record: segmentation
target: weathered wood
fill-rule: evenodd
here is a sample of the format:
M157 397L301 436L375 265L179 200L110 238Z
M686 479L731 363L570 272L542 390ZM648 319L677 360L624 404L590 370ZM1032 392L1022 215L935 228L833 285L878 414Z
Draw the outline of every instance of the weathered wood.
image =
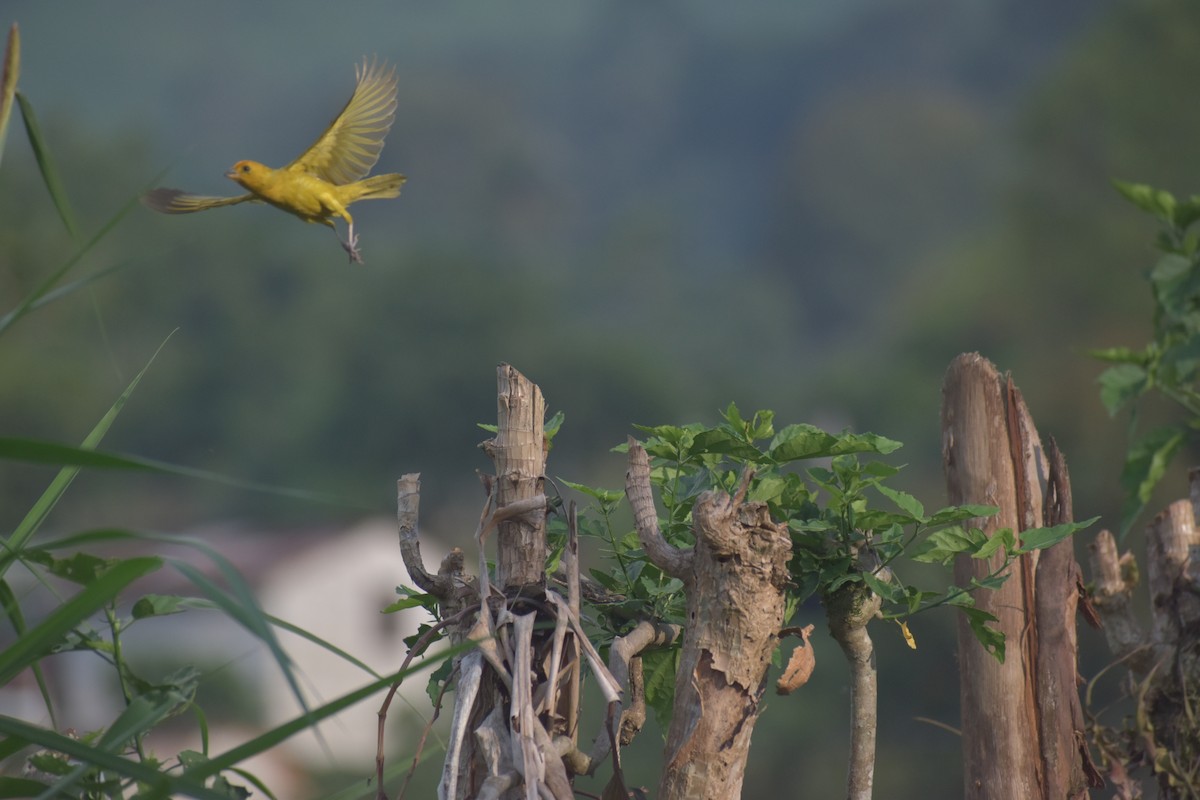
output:
M1178 644L1185 619L1178 607L1178 583L1189 560L1189 546L1200 546L1200 540L1197 536L1192 501L1179 500L1172 503L1155 517L1147 529L1147 575L1151 606L1153 610L1151 637L1160 656Z
M1128 666L1137 683L1141 682L1153 665L1153 653L1146 645L1142 627L1133 609L1131 600L1139 579L1136 563L1131 553L1127 552L1119 555L1115 537L1106 529L1100 531L1089 546L1091 571L1093 582L1092 602L1102 622L1107 645L1112 653Z
M786 526L773 522L764 503L744 503L745 481L735 497L709 490L698 498L693 510L695 547L684 550L674 548L657 550L680 575L687 595L687 618L676 680L674 711L668 733L658 800L693 798L731 800L740 796L751 736L761 709L759 703L766 685L766 672L782 626L791 542ZM639 482L629 497L649 497L648 472L634 469L635 459L645 459L644 450L635 442L630 445L630 478ZM648 529L647 514L640 513L636 518L643 543L660 533Z
M1043 552L1036 570L1036 695L1045 797L1073 800L1088 797L1087 788L1104 786L1088 752L1083 712L1077 685L1077 651L1076 618L1081 570L1075 560L1072 539L1066 539ZM1065 460L1052 437L1047 444L1049 467L1044 516L1045 525L1056 525L1074 521L1070 483Z
M1028 574L1010 567L1010 577L1000 589L975 594L977 607L997 617L996 627L1005 634L1007 655L1004 663L998 663L975 639L966 620L960 617L958 628L964 762L964 796L973 800L998 800L1016 797L1035 799L1042 796L1039 777L1041 769L1033 694L1026 673L1028 666L1025 607L1034 587L1026 585ZM942 413L943 457L949 500L952 504L987 504L999 507L999 515L973 521L989 536L1001 528L1020 529L1018 498L1010 440L1005 385L995 366L977 354L963 354L952 361L944 380ZM987 559L958 558L954 570L956 582L963 586L996 570L1002 563L1002 553Z
M545 448L544 432L545 404L540 388L509 364L500 364L497 369L498 394L497 398L498 428L496 438L483 443L483 448L493 460L496 470L495 503L497 511L517 501L534 498L544 492ZM544 588L547 550L544 518L531 520L528 516L498 523L497 584L505 592Z

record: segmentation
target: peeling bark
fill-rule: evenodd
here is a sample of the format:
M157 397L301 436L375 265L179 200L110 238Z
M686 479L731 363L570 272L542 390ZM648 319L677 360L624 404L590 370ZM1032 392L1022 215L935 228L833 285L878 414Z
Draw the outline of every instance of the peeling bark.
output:
M663 543L651 508L648 514L644 502L650 495L644 448L632 441L626 492L635 506L635 519L642 542L656 542L646 552L662 569L678 571L687 595L687 616L679 670L676 677L675 709L668 733L658 800L679 800L683 798L730 799L740 797L750 740L766 684L766 671L781 628L791 543L786 527L772 521L764 504L744 502L744 490L734 497L713 490L700 496L693 510L695 546L685 551Z

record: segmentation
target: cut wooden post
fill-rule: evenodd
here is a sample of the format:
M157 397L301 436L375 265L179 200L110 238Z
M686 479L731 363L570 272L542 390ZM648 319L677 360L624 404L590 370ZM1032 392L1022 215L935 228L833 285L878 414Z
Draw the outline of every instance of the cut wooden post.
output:
M1006 658L1001 664L978 643L965 618L960 617L958 628L964 762L965 798L993 800L1016 797L1036 799L1042 797L1034 693L1027 674L1030 664L1026 609L1033 590L1028 570L1015 563L1005 584L997 590L975 593L976 607L997 617L996 627L1006 636ZM953 504L985 504L999 507L998 515L973 521L989 536L1000 528L1020 529L1022 506L1029 507L1029 499L1020 504L1010 434L1008 394L997 368L978 354L963 354L951 363L944 382L942 414L943 456L949 501ZM958 558L954 570L956 583L963 586L994 571L1002 562L1002 553L987 559Z

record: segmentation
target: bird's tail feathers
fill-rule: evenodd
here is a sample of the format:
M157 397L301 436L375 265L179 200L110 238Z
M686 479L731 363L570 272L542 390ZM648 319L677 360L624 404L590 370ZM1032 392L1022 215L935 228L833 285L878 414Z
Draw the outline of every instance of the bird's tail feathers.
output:
M406 180L406 176L396 173L379 175L367 178L352 185L357 189L355 200L368 199L380 199L393 198L400 195L402 186Z

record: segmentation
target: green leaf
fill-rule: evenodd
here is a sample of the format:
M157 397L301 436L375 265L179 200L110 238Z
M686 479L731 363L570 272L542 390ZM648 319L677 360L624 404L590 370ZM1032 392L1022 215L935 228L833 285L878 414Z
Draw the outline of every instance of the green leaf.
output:
M442 687L451 676L454 670L454 664L452 658L444 661L431 673L426 686L426 693L430 701L431 706L435 704L440 694L442 694Z
M1149 499L1173 458L1185 441L1185 432L1175 427L1163 427L1153 431L1130 448L1121 476L1121 484L1129 497L1123 514L1121 532L1122 538Z
M1017 552L1025 553L1050 547L1095 523L1099 518L1098 516L1081 522L1071 522L1049 527L1036 528L1023 531L1020 535L1020 545Z
M1132 364L1145 367L1149 360L1148 356L1143 352L1124 347L1114 347L1109 348L1089 350L1087 354L1099 360L1115 363L1121 363Z
M115 563L117 559L106 559L82 552L76 553L64 559L57 559L44 550L25 551L24 556L27 561L38 564L46 569L50 574L80 585L88 585Z
M97 611L113 601L120 592L134 580L161 567L163 559L152 557L140 557L119 562L99 576L89 585L60 605L36 626L18 638L16 642L0 652L0 685L6 685L21 671L50 652L52 648L64 640L67 634Z
M561 483L569 488L589 496L596 500L603 506L611 506L621 501L624 497L624 490L612 490L589 486L581 483L577 483L558 478Z
M1110 415L1115 415L1124 405L1144 392L1149 386L1148 374L1143 367L1130 363L1121 363L1107 369L1099 377L1101 401Z
M828 457L859 452L871 452L885 455L901 447L900 443L872 433L860 434L844 433L835 436L809 424L792 424L777 432L768 449L768 455L779 464L797 460Z
M999 509L993 506L978 504L966 504L966 505L946 507L936 512L928 519L926 524L934 527L942 525L967 521L973 519L994 516L998 513Z
M565 418L564 412L560 410L555 413L551 418L544 423L543 429L545 441L550 444L561 428Z
M648 650L642 654L644 687L647 702L654 711L657 720L665 731L673 711L675 679L680 651L679 647L671 647Z
M757 448L741 439L729 430L721 428L703 430L695 435L688 450L688 455L698 455L708 453L728 455L734 458L750 461L757 461L762 458L762 454Z
M107 728L97 742L97 746L112 752L122 749L125 744L144 734L177 712L182 707L192 702L199 679L199 671L190 670L190 680L182 681L179 686L159 687L135 697Z
M747 426L746 422L742 418L736 403L731 401L727 408L722 412L722 416L729 425L736 430L740 431L744 430Z
M139 599L132 607L132 615L135 620L153 617L170 615L184 612L186 599L178 596L149 594Z
M1013 552L1014 546L1013 531L1009 528L995 530L988 539L972 556L977 559L985 559L990 557L998 551L1006 554Z
M893 579L885 581L881 579L875 574L863 571L862 579L868 588L888 603L900 603L905 601L905 588L897 584Z
M1001 663L1005 661L1005 635L1000 631L987 625L988 623L998 621L996 617L977 608L960 604L956 604L959 610L967 619L970 628L981 645Z
M973 554L987 543L987 537L978 529L965 529L955 526L933 532L925 539L912 547L908 552L909 559L923 563L932 563L947 564L956 556L962 554Z
M422 607L427 607L426 597L432 597L432 595L418 595L399 599L382 609L381 613L388 614L411 608Z
M1185 230L1193 224L1196 220L1200 219L1200 197L1196 196L1190 198L1181 202L1177 202L1174 214L1174 225L1181 230Z
M907 493L889 488L883 485L876 485L876 489L917 522L924 522L924 507L915 497Z
M31 104L22 92L17 91L16 96L28 137L44 182L62 221L73 240L78 238L77 227L63 186L53 159L50 154L48 146L43 138Z
M1156 189L1148 185L1113 181L1115 188L1137 207L1169 224L1173 224L1176 202L1173 196L1168 192Z

